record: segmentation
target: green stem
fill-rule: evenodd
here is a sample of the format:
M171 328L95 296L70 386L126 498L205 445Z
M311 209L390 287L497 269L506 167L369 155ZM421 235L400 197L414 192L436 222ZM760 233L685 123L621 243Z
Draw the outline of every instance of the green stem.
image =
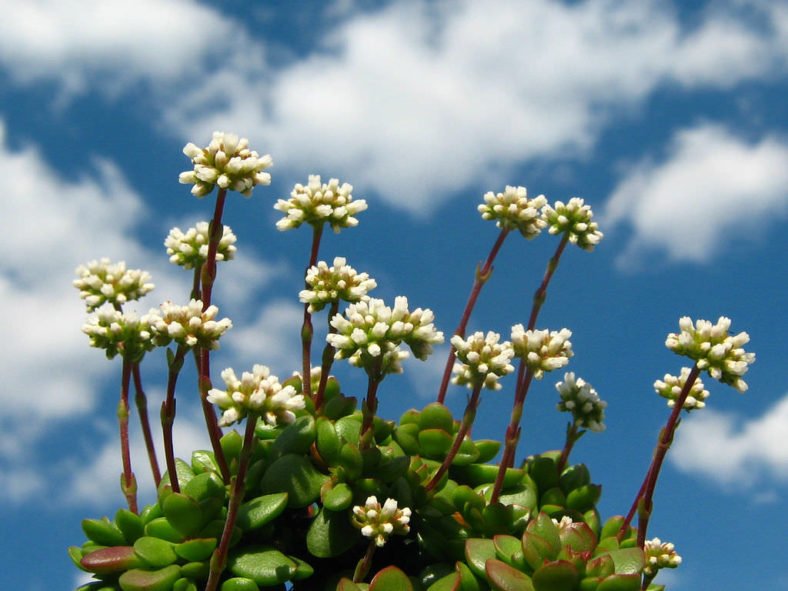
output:
M491 276L493 269L493 263L505 239L509 232L509 229L503 228L499 234L483 266L478 265L475 274L475 280L465 308L459 324L454 334L464 337L466 328L472 312L483 286ZM454 363L456 356L456 352L453 346L450 349L441 382L437 398L437 402L442 403L444 402Z
M448 470L475 418L477 408L479 404L480 393L483 385L483 380L476 384L475 383L472 393L465 410L462 421L451 448L449 452L439 468L426 487L426 492L433 490L447 470Z
M220 577L226 566L228 551L239 508L243 500L245 475L252 456L253 445L255 438L255 428L258 416L255 412L248 413L244 439L239 461L237 474L231 479L231 490L226 520L219 544L211 558L209 576L205 591L215 591Z
M131 464L129 443L128 422L129 413L128 398L132 362L124 357L122 367L122 373L121 394L117 412L119 423L120 438L123 473L121 480L121 489L126 497L129 508L133 513L138 514L138 510L136 493L137 489L136 480L131 468Z
M161 475L156 454L155 446L153 441L149 418L146 395L143 389L140 374L139 363L132 364L132 372L135 388L135 403L137 408L147 453L155 486L158 487L161 479Z

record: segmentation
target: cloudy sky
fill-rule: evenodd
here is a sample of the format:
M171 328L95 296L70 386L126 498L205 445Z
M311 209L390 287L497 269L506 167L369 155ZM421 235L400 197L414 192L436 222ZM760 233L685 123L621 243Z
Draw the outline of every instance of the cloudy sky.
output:
M412 305L433 308L439 328L450 335L456 326L478 262L485 258L498 232L475 211L485 192L519 184L554 201L579 196L591 205L606 237L593 253L569 248L561 261L539 321L540 328L570 328L576 356L569 365L608 401L606 433L586 435L573 453L603 486L603 516L627 512L669 409L653 392L653 380L679 372L683 362L663 346L681 316L733 319L733 332L747 331L758 359L746 378L751 387L744 396L707 378L708 407L685 418L663 473L649 533L674 542L685 563L662 581L672 590L788 589L782 547L788 509L788 399L786 323L788 180L788 3L784 0L733 0L680 2L517 0L456 1L394 0L205 3L188 0L29 0L0 0L0 172L9 179L0 195L6 256L0 258L0 300L6 313L0 324L0 501L7 586L28 591L75 587L80 580L64 549L83 540L79 520L112 513L123 504L115 417L120 367L86 345L83 307L71 283L78 264L104 256L150 271L158 288L139 305L143 311L167 299L186 300L190 275L168 263L162 244L167 231L210 218L213 196L198 201L176 179L189 163L180 150L188 140L204 146L215 129L247 136L254 150L273 155L272 186L256 189L250 201L231 194L224 218L238 236L238 259L220 267L216 301L235 324L216 359L217 369L264 363L285 377L298 366L299 291L308 254L309 231L277 232L273 203L313 173L351 183L369 205L358 227L325 237L320 258L342 257L377 280L376 297L408 296ZM505 243L469 328L504 333L529 316L531 298L558 240L546 234L529 243L515 235ZM425 363L412 362L381 386L381 411L390 418L433 401L446 348ZM548 376L530 389L520 455L561 447L565 418L555 412L557 376ZM473 436L500 438L508 418L511 388L484 397ZM181 456L206 445L185 378L176 428ZM150 354L142 370L154 413L162 395L163 357ZM347 393L361 393L362 376L341 365L336 369ZM454 387L446 401L459 416L466 393ZM137 472L143 489L149 486L136 432Z

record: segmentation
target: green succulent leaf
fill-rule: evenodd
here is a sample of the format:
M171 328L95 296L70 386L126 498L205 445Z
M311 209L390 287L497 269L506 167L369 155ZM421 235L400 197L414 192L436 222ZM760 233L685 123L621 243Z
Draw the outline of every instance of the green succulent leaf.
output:
M145 533L146 535L177 543L184 541L184 536L179 531L175 529L165 517L157 517L145 525Z
M193 581L188 578L182 577L176 581L172 588L172 591L198 591L196 585Z
M476 463L465 466L452 466L452 473L456 480L475 488L487 484L494 484L498 473L499 467L494 465ZM523 477L525 473L522 469L514 468L509 468L504 472L503 486L503 490L507 490L512 487L522 482Z
M643 551L638 547L627 548L611 551L609 554L613 560L616 574L635 574L640 575L645 564L645 559Z
M523 570L526 564L524 559L522 543L520 539L510 535L495 535L493 539L497 555L499 559L516 568Z
M180 576L180 568L176 565L171 565L164 568L151 571L147 570L135 569L127 571L120 576L119 583L123 591L170 591L175 582Z
M260 586L271 586L280 584L291 579L297 570L296 563L277 549L270 547L261 546L249 548L231 555L228 560L227 568L234 575L251 579Z
M476 463L483 464L491 461L498 453L501 446L501 442L492 440L483 439L481 440L475 440L474 443L476 448L479 452L479 456L476 460Z
M559 530L553 521L551 517L544 512L540 512L528 525L526 529L527 533L533 536L537 536L549 544L553 555L557 555L561 548L561 541L559 535Z
M120 528L114 523L110 522L106 516L99 519L84 519L81 523L83 531L88 538L99 545L106 546L119 546L127 544L126 538Z
M395 566L388 566L377 573L370 582L369 591L414 591L413 586L410 580L404 572Z
M361 425L361 415L354 414L338 419L335 423L335 427L337 434L347 442L348 442L358 445Z
M480 538L473 538L466 540L465 551L466 563L474 574L484 579L487 579L486 568L485 563L491 559L495 559L497 555L495 545L493 540Z
M218 499L224 502L226 491L225 485L217 473L211 472L204 472L195 476L183 487L181 492L191 498L199 502L209 499Z
M532 457L527 462L529 473L537 485L539 491L546 491L559 485L559 476L557 466L557 458L550 452Z
M577 570L573 564L567 561L559 560L542 565L540 568L536 569L532 576L533 585L536 591L574 591L579 581L579 576Z
M207 560L211 555L217 544L217 538L194 538L174 546L174 550L177 555L185 560L193 562Z
M246 577L234 577L225 581L221 586L220 591L260 591L259 587L255 581Z
M305 456L294 454L285 454L272 463L261 480L260 487L264 494L269 494L286 492L288 496L288 507L299 508L308 506L319 498L321 486L330 478L319 472Z
M346 511L336 512L323 509L313 519L306 536L307 547L310 553L319 558L330 558L341 554L346 551L359 541L360 534L351 524Z
M441 460L446 457L453 443L453 437L446 431L442 429L432 428L427 429L422 429L418 434L418 439L420 454L430 459Z
M178 557L174 549L173 543L158 538L147 536L143 536L136 541L133 547L134 551L141 560L148 565L155 568L161 568L174 563Z
M243 530L248 531L258 529L271 521L280 515L284 510L288 502L288 493L282 492L263 495L255 498L242 504L238 510L236 525Z
M459 572L452 572L442 577L427 587L427 591L459 591L461 588L462 580Z
M528 576L520 571L497 559L488 559L485 566L487 578L494 589L501 591L534 591L535 587Z
M297 417L295 421L287 426L278 436L274 442L274 448L282 454L305 454L316 440L317 430L315 421L312 416L307 414Z
M559 486L566 495L573 490L591 483L590 472L585 464L577 464L565 468L561 474L559 480Z
M205 450L197 450L192 452L191 461L191 468L196 475L207 472L219 472L219 468L216 462L214 454L212 452Z
M597 591L638 591L641 586L641 576L634 574L614 574L601 581L597 587Z
M237 460L241 451L243 443L243 438L237 431L233 429L222 436L220 440L220 446L229 464L230 460Z
M172 493L165 498L162 504L162 508L164 516L171 525L175 529L185 537L189 537L195 534L205 525L206 519L204 519L203 512L198 502L186 494L180 493Z
M341 578L337 585L336 591L361 591L361 587L355 583L351 579L345 578Z
M326 416L320 416L316 422L316 444L317 450L321 457L330 465L334 463L338 458L342 443L337 433L333 423Z
M410 456L418 455L419 451L419 444L418 437L420 429L418 423L407 423L401 425L396 428L393 435L395 441L399 444L406 454Z
M116 546L99 549L89 553L83 556L78 564L85 570L97 574L109 574L125 572L127 570L141 566L142 563L132 547L128 546Z
M440 429L450 433L454 433L454 420L450 410L441 403L435 402L426 406L421 412L419 416L419 427L421 430L434 429Z
M133 544L133 542L144 534L144 524L140 516L126 509L119 509L116 513L114 522L121 531L127 544Z
M567 508L583 512L589 510L595 506L601 495L601 486L592 484L588 484L577 488L568 493L566 497L566 506Z
M590 527L585 522L573 522L561 528L559 535L563 547L567 546L575 552L590 552L596 547L597 541L596 537Z

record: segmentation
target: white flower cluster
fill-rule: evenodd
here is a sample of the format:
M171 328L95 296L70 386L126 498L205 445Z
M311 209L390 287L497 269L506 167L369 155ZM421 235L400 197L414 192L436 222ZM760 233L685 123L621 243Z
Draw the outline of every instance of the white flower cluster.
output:
M300 394L291 386L282 386L276 376L271 375L268 366L255 364L251 373L243 372L239 380L232 368L227 368L220 374L226 385L226 390L212 389L208 392L207 400L216 405L224 412L219 422L220 426L228 426L246 417L250 411L261 416L266 423L273 426L292 423L295 419L294 411L305 408L304 396Z
M643 574L651 578L655 576L658 570L665 568L676 568L681 564L682 558L676 552L674 548L674 544L668 542L664 543L658 538L645 541L644 550L646 558L646 563L643 570Z
M484 220L497 220L496 226L503 229L518 230L527 239L531 239L538 235L547 224L540 216L540 210L547 204L547 200L543 194L532 199L528 199L526 187L520 187L506 186L504 192L495 194L491 191L484 195L484 203L477 206Z
M565 204L558 200L553 207L546 205L542 211L542 217L549 226L549 234L561 234L566 233L570 242L589 252L599 243L603 235L598 229L597 223L592 221L593 213L589 205L585 205L583 199L574 197Z
M305 281L309 289L302 290L299 294L300 301L309 304L308 311L313 313L321 310L328 304L340 301L356 302L377 286L376 280L369 278L367 273L357 273L355 269L346 264L346 258L336 256L331 267L324 261L320 261L314 266L307 270Z
M351 365L365 368L368 372L376 366L383 374L392 373L402 373L401 360L408 357L407 351L400 350L399 345L403 343L407 344L417 358L424 360L432 351L432 345L443 342L443 333L435 329L433 322L434 316L431 310L418 308L412 312L408 310L408 301L406 297L400 296L395 299L394 308L386 306L383 300L366 297L359 302L350 304L344 314L336 314L331 321L331 325L336 329L338 333L329 333L326 338L329 344L336 349L335 360L348 359Z
M670 333L666 340L666 346L674 352L694 360L699 368L708 372L711 377L723 383L731 385L740 392L746 391L748 387L742 377L748 370L748 365L755 361L755 353L746 353L742 347L749 342L749 336L745 331L734 336L728 334L731 322L728 317L720 317L715 325L706 320L697 320L694 326L690 317L683 317L679 320L680 334Z
M130 361L136 363L140 361L146 352L156 347L152 339L153 334L151 324L155 320L155 315L146 315L139 317L135 312L121 312L105 305L94 315L90 316L81 331L89 336L91 346L105 350L107 357L111 359L119 354Z
M197 223L195 227L189 228L185 233L178 227L172 228L164 243L170 262L181 266L186 269L200 268L207 260L210 239L209 222L202 221ZM223 225L222 235L217 246L216 261L224 261L233 259L236 248L233 244L238 240L229 226Z
M216 184L221 189L234 190L249 198L255 185L270 185L271 175L263 171L273 165L271 156L267 155L260 157L258 153L248 149L248 139L239 137L234 134L215 131L208 147L201 148L190 142L184 148L182 152L194 162L194 169L182 172L179 177L179 182L183 184L194 184L190 192L196 197L201 198L210 193Z
M291 192L290 200L279 199L273 208L285 213L284 217L275 224L280 231L298 227L304 223L316 225L328 222L334 232L339 232L341 228L356 226L359 222L354 216L358 213L367 209L367 203L364 199L353 200L352 194L353 186L347 183L340 185L338 179L330 179L328 184L321 183L321 177L317 175L310 175L307 185L297 184Z
M214 350L219 348L218 340L232 325L231 319L225 318L217 321L218 308L213 304L203 311L203 301L193 299L185 306L176 305L169 301L161 304L159 314L154 314L156 310L151 310L153 332L156 343L161 346L165 346L174 340L177 344L192 348L197 346L201 348Z
M575 378L574 372L567 372L563 382L559 382L556 386L562 400L557 406L559 411L571 412L576 426L589 429L595 432L601 432L605 430L604 419L604 409L608 404L601 400L593 387L581 378Z
M384 545L391 534L406 535L410 529L409 523L412 510L406 507L399 509L396 499L388 498L382 507L375 496L368 496L364 506L353 506L352 524L361 530L362 535L373 539L378 548Z
M667 403L669 407L673 408L686 383L686 381L690 373L690 368L684 367L681 370L681 375L677 377L666 373L663 379L654 381L654 387L657 393L661 396L668 399ZM684 403L682 408L688 411L695 409L700 409L705 407L705 401L709 395L709 391L705 390L703 383L698 377L694 382Z
M502 388L498 382L499 378L514 371L514 367L509 363L514 354L511 343L507 341L499 343L500 335L491 331L485 336L483 332L479 331L474 333L465 339L458 335L454 335L450 340L456 352L456 356L459 362L454 364L453 371L456 374L452 381L458 385L466 385L471 389L481 386L491 390L498 390Z
M147 271L127 269L124 260L113 264L107 257L102 259L90 261L85 265L80 265L76 270L78 278L73 281L73 286L80 290L80 298L84 299L88 311L93 311L105 303L122 305L129 301L137 300L155 288L154 284L150 282L151 276Z
M572 344L568 339L573 335L570 330L564 328L559 331L539 330L525 330L522 324L518 324L512 327L511 338L515 356L523 360L527 367L532 371L534 378L543 379L544 373L566 366L573 355Z

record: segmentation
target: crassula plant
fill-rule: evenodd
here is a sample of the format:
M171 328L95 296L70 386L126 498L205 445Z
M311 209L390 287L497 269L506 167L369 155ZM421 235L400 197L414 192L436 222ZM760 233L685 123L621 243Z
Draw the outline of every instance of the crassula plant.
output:
M94 576L80 591L258 591L264 589L347 591L477 591L622 591L664 588L653 582L662 568L675 568L682 561L671 543L646 537L655 486L682 412L703 408L708 394L698 376L703 373L742 392L748 387L742 378L755 356L743 350L748 335L730 333L730 320L679 320L679 332L667 336L666 346L692 363L654 383L671 408L643 482L627 514L603 519L596 508L601 492L585 465L570 463L571 449L586 431L603 432L605 403L589 383L569 371L557 385L559 410L570 414L563 449L517 457L525 400L532 382L568 365L573 355L570 330L538 327L538 316L559 261L570 244L591 252L602 238L588 204L577 198L549 205L545 196L529 197L524 187L506 187L502 193L487 193L479 209L484 219L494 221L501 230L485 262L478 266L468 302L452 336L442 381L436 385L436 402L407 411L396 421L377 416L379 389L388 374L403 372L402 361L411 354L423 361L444 338L430 309L414 307L403 295L390 302L369 295L377 282L338 256L330 262L318 259L321 237L326 224L336 232L355 226L367 203L353 197L353 186L313 176L273 206L285 216L276 224L280 231L310 226L313 238L303 286L293 286L303 306L301 365L285 380L273 375L264 360L246 369L224 368L215 380L211 355L233 322L222 317L212 298L219 261L232 261L237 237L221 222L229 190L250 197L256 186L270 184L271 158L250 150L246 139L218 131L205 149L190 143L183 149L194 165L179 177L199 199L216 192L212 219L187 230L173 229L164 242L170 261L192 272L192 289L180 303L166 302L142 315L126 307L154 289L149 274L103 258L78 268L75 283L90 315L83 328L92 345L121 360L119 419L122 492L127 504L113 516L82 522L87 541L68 550L76 565ZM503 241L515 231L531 241L545 229L559 240L535 295L528 323L514 325L507 339L492 331L466 334L466 326ZM211 447L179 460L172 449L177 396L199 398ZM164 458L162 467L153 439L140 368L142 358L165 347L168 378L160 415ZM131 383L157 493L155 504L139 507L129 444ZM512 397L511 418L500 442L470 437L484 389ZM366 374L366 391L346 393L331 372L333 365L344 360ZM443 404L450 381L471 391L462 414L457 417ZM195 393L177 390L187 356L194 359L198 379ZM324 343L313 343L313 323L322 317L328 333Z

